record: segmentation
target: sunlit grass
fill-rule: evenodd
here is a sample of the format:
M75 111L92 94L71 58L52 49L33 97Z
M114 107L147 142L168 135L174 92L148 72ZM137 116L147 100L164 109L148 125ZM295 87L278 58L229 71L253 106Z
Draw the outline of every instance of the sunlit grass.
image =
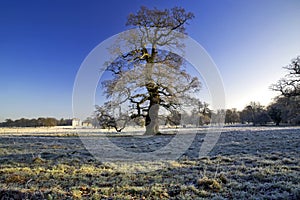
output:
M174 199L178 198L185 199L195 199L200 197L210 199L220 197L233 198L237 199L240 195L246 198L263 198L269 195L279 198L296 199L299 197L300 169L299 158L290 159L292 162L285 159L272 160L269 155L259 159L250 155L243 156L222 156L193 160L185 160L164 162L165 168L153 171L138 173L131 173L133 163L122 163L122 165L113 163L85 163L69 164L65 163L59 164L55 164L51 161L47 161L40 163L33 162L28 164L17 163L6 165L2 165L0 169L1 180L0 187L7 192L12 191L17 191L34 195L37 191L45 197L49 199L63 199L67 198L82 199L97 199L101 198L130 199L134 197L138 199ZM149 163L139 163L136 168L143 167ZM155 163L158 165L162 163Z

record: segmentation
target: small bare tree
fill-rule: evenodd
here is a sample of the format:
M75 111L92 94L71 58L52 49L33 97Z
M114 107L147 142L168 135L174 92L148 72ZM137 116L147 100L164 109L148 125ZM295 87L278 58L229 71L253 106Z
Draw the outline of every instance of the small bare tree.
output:
M298 58L293 59L289 65L285 67L284 67L287 71L288 69L288 74L283 78L279 80L276 84L271 85L271 87L270 88L275 91L279 91L280 92L282 96L287 97L300 96L300 56L296 57Z
M121 108L109 103L104 104L106 105L99 107L100 106L96 106L96 109L95 114L99 124L101 128L114 128L117 132L121 132L126 126L130 119L128 115L128 113L122 113Z

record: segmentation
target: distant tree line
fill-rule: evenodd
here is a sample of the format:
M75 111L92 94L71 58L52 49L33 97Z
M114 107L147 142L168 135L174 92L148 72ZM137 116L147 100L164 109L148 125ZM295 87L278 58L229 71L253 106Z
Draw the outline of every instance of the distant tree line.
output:
M287 74L276 83L271 85L270 89L281 93L273 100L270 105L266 107L262 105L258 102L250 102L243 110L239 111L235 109L228 109L224 111L217 111L225 114L225 123L229 124L240 123L246 123L256 125L265 125L271 122L277 125L283 124L292 125L300 125L300 55L298 57L292 60L290 64L282 68L287 69ZM207 117L209 117L216 113L212 111L208 111ZM198 115L202 112L197 112L192 115ZM205 120L209 121L210 119ZM202 123L198 123L201 125Z
M300 55L298 57L292 60L288 66L283 68L287 70L287 74L275 84L272 84L270 88L271 89L280 93L267 108L256 102L250 102L242 111L238 112L235 110L227 110L225 123L235 123L238 121L242 123L253 123L253 125L263 125L269 122L273 122L277 125L283 124L296 125L300 125Z
M55 126L68 126L72 125L72 119L63 119L63 118L59 120L54 118L44 118L30 119L23 118L15 120L10 119L6 119L5 122L0 123L0 127L41 127L46 126L44 127Z
M239 123L246 124L261 125L265 125L268 123L272 122L272 118L270 117L268 109L263 106L258 102L250 102L243 110L239 111L235 109L228 109L226 110L225 119L225 123L230 124Z

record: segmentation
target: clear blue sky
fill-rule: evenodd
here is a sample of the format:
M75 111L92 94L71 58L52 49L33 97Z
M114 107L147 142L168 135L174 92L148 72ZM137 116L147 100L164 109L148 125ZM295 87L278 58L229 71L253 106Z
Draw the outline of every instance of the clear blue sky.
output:
M74 79L81 63L91 50L101 42L111 36L127 29L125 25L127 15L131 12L136 12L142 4L148 7L168 8L178 5L195 14L195 18L190 24L187 31L189 35L200 43L209 53L217 65L223 78L228 109L234 107L241 109L250 101L259 101L266 106L276 94L268 89L269 85L277 81L284 73L283 66L289 63L291 59L300 54L300 0L191 0L187 1L165 0L134 0L124 1L120 0L98 1L54 0L32 1L0 0L0 121L10 118L14 119L23 117L30 118L52 116L58 118L67 118L72 117L72 95Z

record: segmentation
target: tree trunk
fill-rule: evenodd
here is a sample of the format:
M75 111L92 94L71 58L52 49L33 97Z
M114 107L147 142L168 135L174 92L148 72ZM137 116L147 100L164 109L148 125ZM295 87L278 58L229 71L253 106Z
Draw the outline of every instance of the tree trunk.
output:
M148 89L150 103L148 109L148 111L146 117L146 135L150 135L159 134L159 118L158 120L159 108L160 99L159 92L159 88L154 81L150 81L147 85L147 91Z
M154 65L154 61L157 53L156 50L155 45L154 45L151 52L151 56L147 59L146 60L145 76L146 78L146 87L149 95L149 99L150 103L148 109L148 110L145 121L146 121L146 130L145 135L152 135L159 134L159 121L158 117L160 100L159 89L159 88L155 82L152 78L152 76ZM146 49L144 50L147 54L148 53Z
M151 106L146 117L146 130L145 135L152 135L159 134L159 122L158 118L159 106L158 104Z

